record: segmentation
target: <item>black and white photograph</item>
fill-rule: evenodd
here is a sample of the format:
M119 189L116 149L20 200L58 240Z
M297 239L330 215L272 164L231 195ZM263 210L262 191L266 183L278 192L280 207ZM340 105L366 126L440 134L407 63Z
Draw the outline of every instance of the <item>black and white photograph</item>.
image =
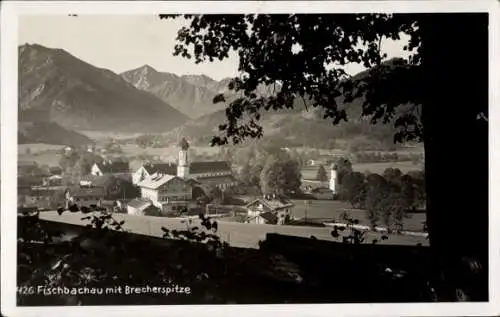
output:
M499 173L493 162L498 111L493 108L498 82L498 6L498 1L359 1L350 3L339 1L214 1L140 2L10 2L2 6L1 200L2 270L2 316L67 316L94 313L222 316L240 314L352 315L383 316L494 315L500 313L495 303L498 261L498 219L493 198L500 193L491 186Z

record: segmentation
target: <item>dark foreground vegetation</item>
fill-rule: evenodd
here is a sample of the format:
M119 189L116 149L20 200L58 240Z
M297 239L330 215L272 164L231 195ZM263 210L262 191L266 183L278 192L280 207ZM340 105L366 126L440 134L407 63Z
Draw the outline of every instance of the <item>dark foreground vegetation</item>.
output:
M230 247L218 238L216 222L208 218L202 218L203 229L186 224L186 230L178 231L161 228L165 233L163 239L123 232L122 223L115 222L110 214L88 214L86 227L40 220L37 215L18 216L18 306L74 305L145 305L168 304L219 304L389 302L426 302L439 300L435 291L435 282L431 274L431 265L427 247L377 245L375 241L363 241L363 234L355 230L333 230L332 234L344 235L340 243L271 234L260 245L259 250ZM124 289L128 287L172 287L171 294L127 294ZM71 294L72 291L87 290L87 294ZM177 284L177 291L183 289L183 293L172 291ZM121 286L121 292L115 291Z

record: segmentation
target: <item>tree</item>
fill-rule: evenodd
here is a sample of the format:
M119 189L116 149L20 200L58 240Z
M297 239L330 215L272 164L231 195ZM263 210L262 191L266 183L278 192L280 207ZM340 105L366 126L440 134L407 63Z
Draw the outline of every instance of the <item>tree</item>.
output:
M381 196L378 202L378 206L381 216L383 224L387 229L388 233L392 233L394 229L401 231L403 225L402 221L405 209L404 208L400 194L393 186L388 186L383 196Z
M388 194L388 184L386 180L381 176L377 174L371 174L366 177L367 184L366 185L366 191L365 206L370 223L373 229L378 223L380 219L384 220L384 213L386 210L385 200Z
M425 174L421 171L411 171L407 174L411 179L415 192L415 198L414 205L415 203L415 208L420 208L425 205L426 201Z
M211 203L219 204L222 203L223 198L223 194L222 190L218 187L214 185L210 185L206 192L208 199Z
M140 148L144 149L152 145L151 138L151 136L147 135L140 135L142 136L138 136L135 141L136 141L136 143Z
M79 174L82 175L87 175L91 173L91 169L94 164L102 161L101 157L93 153L85 152L83 152L80 156L77 165L79 169Z
M106 178L105 179L104 185L105 197L108 199L117 199L122 198L121 195L120 181L117 177L113 176L102 176Z
M111 200L136 198L136 197L140 196L140 192L138 188L129 180L114 176L110 175L111 176L101 176L105 178L104 184L105 198Z
M289 154L291 158L295 160L299 163L300 167L303 167L305 164L304 160L303 155L302 155L294 148L290 150Z
M324 182L328 181L328 176L324 166L322 165L320 165L318 169L318 170L317 174L316 179L322 182Z
M284 194L284 177L279 161L273 156L269 156L265 163L261 173L260 180L261 193L265 194Z
M402 173L400 169L396 168L386 168L383 173L383 177L388 181L394 183L398 183L403 174Z
M420 203L419 202L419 196L418 188L415 183L415 182L410 175L406 174L400 177L400 186L401 198L404 202L404 206L406 207L406 212L410 209L414 210L419 207Z
M364 204L366 197L366 192L365 175L360 172L352 172L346 174L343 179L340 194L341 198L350 202L354 208L364 208Z
M372 121L392 122L402 130L394 136L395 141L423 141L425 150L426 204L430 244L437 268L442 270L446 280L438 291L442 299L456 300L456 288L463 290L464 282L459 275L451 273L461 265L461 258L466 257L480 263L481 268L481 291L468 296L484 299L487 294L488 232L488 122L478 119L478 114L488 115L488 13L466 13L461 14L436 14L268 15L211 15L189 16L191 23L179 31L174 54L195 59L196 63L228 58L230 50L238 50L241 75L229 84L230 89L242 92L241 97L233 100L226 109L227 121L219 126L222 135L213 139L213 144L238 143L245 137L257 138L263 135L263 129L258 123L261 111L296 107L295 99L303 100L303 106L308 107L306 100L313 106L323 109L325 118L331 118L334 125L348 118L344 107L338 107L338 102L348 102L363 95L363 115L370 116ZM448 154L460 146L462 141L472 135L480 135L464 155L464 160L475 166L481 166L480 171L467 176L474 187L464 186L462 177L449 168ZM399 39L401 33L406 33L410 39L406 48L414 52L408 59L382 65L381 38ZM323 67L334 62L338 65L361 61L370 70L351 79L342 69ZM280 89L268 99L253 93L260 83L271 85L280 82ZM478 233L471 236L460 233L463 227L474 227ZM475 62L475 67L456 67L470 60ZM409 109L393 116L402 105L410 105ZM471 209L477 210L472 220L466 213ZM290 48L298 45L301 49L298 54ZM213 101L224 101L224 96L217 96ZM443 194L443 187L453 194ZM464 199L453 199L458 195Z
M353 171L352 168L352 164L348 159L344 157L341 157L337 159L335 164L337 168L337 176L339 184L342 184L343 177L348 173L350 173Z
M76 151L72 150L67 153L62 153L60 158L59 161L59 165L63 171L64 172L68 172L69 170L74 168L80 156L79 155Z
M272 194L283 195L295 192L300 188L301 182L301 175L299 165L297 161L293 160L287 155L282 153L281 155L269 155L261 172L260 180L261 190L263 194Z
M238 173L237 178L240 184L244 186L248 186L250 185L252 176L251 175L251 168L248 162L246 162L241 168Z

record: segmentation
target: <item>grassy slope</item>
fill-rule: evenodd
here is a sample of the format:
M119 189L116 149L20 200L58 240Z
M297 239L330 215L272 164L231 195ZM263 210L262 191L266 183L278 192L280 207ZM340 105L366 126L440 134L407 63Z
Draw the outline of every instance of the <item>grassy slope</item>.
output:
M56 123L50 122L20 122L18 128L18 143L22 144L31 143L36 143L55 144L79 146L92 143L92 140L84 135L64 128Z

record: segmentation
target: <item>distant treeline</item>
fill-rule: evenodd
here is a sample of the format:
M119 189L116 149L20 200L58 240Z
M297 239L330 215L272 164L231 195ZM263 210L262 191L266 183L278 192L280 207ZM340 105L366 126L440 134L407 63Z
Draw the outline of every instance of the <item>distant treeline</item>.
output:
M284 120L279 122L269 127L264 127L264 136L260 141L266 146L289 147L312 147L326 149L341 149L348 150L352 152L363 151L394 151L401 148L401 144L394 144L394 135L396 132L392 125L372 124L363 120L355 120L342 123L336 126L332 125L328 120L298 120L294 117L290 117L290 121ZM174 142L172 136L168 136L157 134L148 134L139 136L133 140L140 148L158 148L165 147ZM189 130L185 131L185 136L189 138L192 145L209 145L215 133L205 133L201 134L194 129L190 132Z
M394 152L390 153L376 152L360 152L355 154L355 159L357 163L367 163L390 162L395 162L410 161L416 164L421 163L424 159L424 153L400 153Z

